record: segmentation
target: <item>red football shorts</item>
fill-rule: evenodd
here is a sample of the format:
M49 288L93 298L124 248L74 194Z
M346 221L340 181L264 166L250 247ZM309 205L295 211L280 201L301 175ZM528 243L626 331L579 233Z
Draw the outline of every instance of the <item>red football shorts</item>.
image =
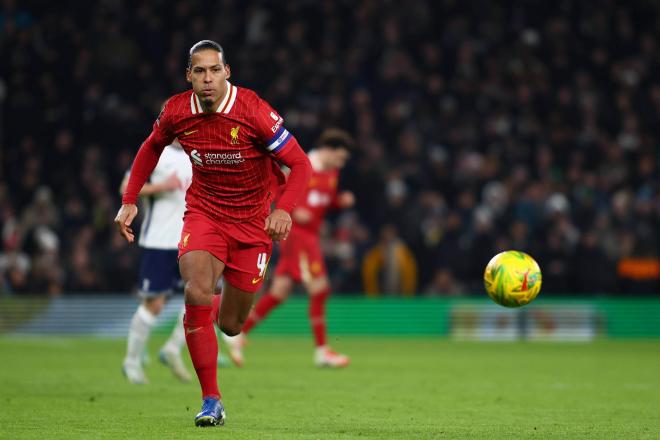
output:
M255 292L259 290L263 282L267 267L272 251L272 240L264 230L264 219L260 218L250 222L238 223L225 223L212 220L203 214L187 212L184 218L184 224L179 245L179 258L188 252L195 250L206 250L226 265L223 274L225 280L234 287L249 292Z
M296 282L306 281L320 277L325 276L327 272L320 246L319 239L316 234L293 228L287 240L281 242L279 259L275 271L275 275L283 275L288 276Z

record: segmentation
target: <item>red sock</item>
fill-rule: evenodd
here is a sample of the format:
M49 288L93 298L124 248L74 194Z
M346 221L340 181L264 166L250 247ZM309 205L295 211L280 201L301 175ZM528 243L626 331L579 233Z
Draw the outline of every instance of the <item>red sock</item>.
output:
M266 294L262 295L258 302L249 315L242 329L242 333L246 334L259 322L267 316L273 308L277 307L282 302L268 291Z
M189 352L201 386L203 398L212 397L220 399L220 394L217 382L217 367L218 345L211 315L212 311L212 306L196 306L186 304L184 321L185 335Z
M217 323L215 324L219 326L218 322L219 312L222 297L222 293L217 293L213 296L212 309L211 315L212 319L212 322Z
M309 311L309 315L316 346L319 347L326 345L326 333L325 310L326 301L330 293L329 287L327 288L310 296Z

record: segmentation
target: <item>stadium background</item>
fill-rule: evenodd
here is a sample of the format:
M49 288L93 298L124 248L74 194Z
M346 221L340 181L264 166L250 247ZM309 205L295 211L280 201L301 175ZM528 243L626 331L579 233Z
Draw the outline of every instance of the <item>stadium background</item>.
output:
M134 286L138 250L113 233L111 221L119 203L117 187L166 96L187 87L183 73L190 44L206 36L223 43L237 84L255 89L285 116L287 125L307 149L324 127L336 125L354 132L360 151L343 175L343 186L357 193L357 209L337 216L327 235L335 292L363 292L361 262L382 236L398 236L413 253L419 271L412 291L433 296L481 292L479 273L498 250L513 248L528 251L542 263L545 294L644 294L658 292L658 151L660 108L657 9L652 2L561 2L509 5L493 2L286 2L181 2L169 8L166 2L101 1L78 11L65 5L7 1L0 16L2 51L2 179L0 203L3 239L2 272L4 289L14 293L129 292ZM398 294L400 284L379 287Z
M54 369L41 386L52 391L67 381L67 368L96 368L87 388L95 390L89 402L113 392L98 387L103 383L120 394L115 412L135 396L116 373L123 350L121 339L80 339L71 335L123 337L137 300L133 297L140 250L125 243L111 225L120 201L118 185L165 98L188 87L183 76L189 46L199 39L212 38L224 46L235 84L255 89L285 117L287 127L307 149L324 127L339 126L354 134L359 150L343 173L342 186L357 193L357 208L331 216L323 235L334 291L329 306L329 331L356 358L354 386L364 385L364 378L407 384L401 377L381 377L379 367L393 362L401 368L419 364L419 380L434 381L422 372L454 362L455 378L442 376L445 384L482 383L478 391L496 403L477 415L462 411L466 390L457 388L422 405L431 409L445 398L450 433L496 411L506 393L520 384L511 377L486 383L472 361L487 369L533 367L541 374L521 379L524 384L561 400L570 386L581 396L565 402L564 412L538 404L538 420L551 426L544 435L577 438L576 432L560 430L561 423L599 431L606 438L654 438L660 427L647 416L659 403L657 340L660 335L660 147L660 6L654 1L326 1L139 1L105 0L89 3L2 0L0 14L0 224L2 236L0 274L0 350L5 360L0 380L8 394L0 421L16 438L25 433L18 404L33 403L29 378L14 376L45 362ZM513 312L491 304L484 295L480 277L489 258L504 248L527 251L541 263L544 285L538 301ZM298 295L256 331L255 357L288 366L279 356L291 347L266 335L287 335L294 349L308 353L297 337L308 332L305 298ZM459 339L598 341L581 346L465 345ZM523 416L489 420L497 435L523 435L497 424L515 422L531 430ZM157 333L167 333L182 298L177 297L167 305ZM580 398L637 403L643 408L597 407ZM530 403L521 390L518 414L528 414L539 402ZM563 381L549 392L540 385L564 371ZM36 338L24 346L20 335L68 335L63 339ZM630 365L604 372L596 368L626 358ZM427 432L411 430L383 436L424 438ZM410 338L393 348L380 337L394 335ZM399 364L373 347L403 356L410 364ZM445 336L451 341L437 347L422 337ZM172 390L164 385L155 395L167 402ZM418 406L417 415L428 423L433 418ZM230 372L228 384L247 379ZM55 408L58 422L72 417ZM599 410L569 413L572 406ZM647 430L623 435L632 425ZM367 424L348 411L347 420ZM195 403L192 387L183 398ZM378 257L391 263L379 268Z
M118 185L166 96L188 87L183 75L190 43L209 36L223 43L237 84L255 89L285 116L287 126L308 150L323 127L340 126L354 133L359 149L342 176L342 186L357 193L357 208L333 215L323 234L335 295L459 297L482 294L481 272L492 255L507 248L527 251L540 262L543 272L543 296L656 296L660 290L659 227L660 96L657 9L652 2L561 2L548 4L481 2L286 2L180 2L169 8L165 2L99 2L91 9L6 0L0 20L2 40L2 141L0 199L2 238L0 273L4 295L19 297L29 294L57 296L113 292L128 295L134 290L140 249L126 244L111 225L119 202Z

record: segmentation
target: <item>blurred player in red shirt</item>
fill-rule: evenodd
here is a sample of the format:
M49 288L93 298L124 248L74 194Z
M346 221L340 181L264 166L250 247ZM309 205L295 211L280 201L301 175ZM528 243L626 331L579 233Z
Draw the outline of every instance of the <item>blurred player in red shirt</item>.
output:
M330 349L326 343L325 305L330 292L330 285L319 240L320 228L326 213L330 209L343 209L352 207L355 201L353 193L346 191L338 193L337 188L339 172L349 158L353 143L351 136L343 130L335 129L327 129L321 135L314 149L307 154L313 167L313 174L309 181L304 197L292 213L293 225L289 238L281 243L279 259L270 291L263 294L247 319L240 335L226 338L230 348L230 357L240 367L243 363L242 349L245 343L245 337L257 323L264 319L271 311L288 297L295 283L302 283L310 297L309 315L316 346L314 361L317 366L332 367L343 367L349 365L349 358Z
M142 145L135 158L120 209L115 219L120 232L130 243L135 237L130 226L137 213L137 195L156 165L164 147L177 138L191 161L193 168L192 182L186 194L186 209L179 247L179 269L184 282L186 343L202 389L202 411L194 418L197 426L224 425L225 415L217 382L217 363L218 345L213 325L214 319L225 334L235 335L240 332L252 305L254 294L261 286L274 241L286 239L291 229L290 213L307 186L311 171L309 160L293 136L284 128L282 117L251 90L237 87L229 82L231 72L222 48L217 42L202 40L190 49L186 78L193 88L170 98L154 124L152 132ZM217 317L212 314L216 281L222 276L224 281L221 305ZM289 167L291 172L287 181L280 170L279 162ZM281 195L271 213L270 206L281 185Z

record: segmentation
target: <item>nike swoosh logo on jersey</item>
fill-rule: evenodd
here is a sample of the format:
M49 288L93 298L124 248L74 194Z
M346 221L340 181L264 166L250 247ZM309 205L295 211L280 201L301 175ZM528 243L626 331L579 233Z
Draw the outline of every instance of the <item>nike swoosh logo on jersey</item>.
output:
M184 131L184 136L187 136L193 133L199 131L197 130L191 130L189 131Z
M256 284L262 280L262 278L260 277L256 278L253 278L252 280L252 284Z

